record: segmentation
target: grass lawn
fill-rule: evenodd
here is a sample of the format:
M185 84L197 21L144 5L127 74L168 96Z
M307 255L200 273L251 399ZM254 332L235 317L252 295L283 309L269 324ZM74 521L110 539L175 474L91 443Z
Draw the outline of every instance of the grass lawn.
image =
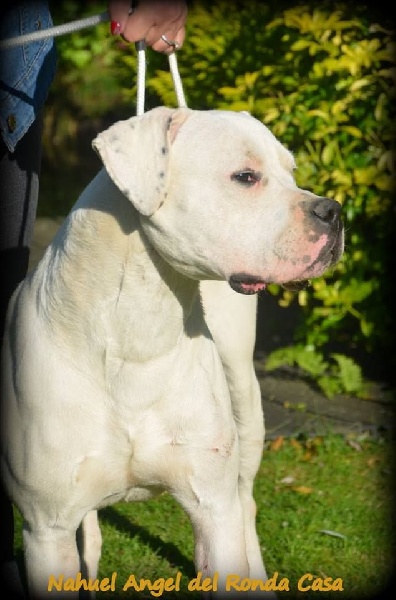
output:
M325 598L367 598L385 584L394 567L395 545L392 516L393 504L393 442L363 436L350 438L336 435L309 439L277 439L267 445L255 486L258 531L269 577L278 572L277 581L287 580L289 591L277 592L281 598L322 598L320 591L297 592L297 582L303 575L309 573L323 581L328 576L336 587L342 585L343 593L329 591L323 594ZM116 572L116 592L98 592L97 598L154 598L147 589L137 592L131 587L123 593L122 588L132 573L137 580L175 577L178 572L182 573L180 592L162 593L167 598L201 598L200 594L187 591L187 585L194 577L192 532L187 516L169 495L165 494L154 500L133 504L121 503L99 511L104 542L99 577L110 577ZM21 555L21 522L18 515L17 540L19 559ZM314 582L305 578L304 586Z

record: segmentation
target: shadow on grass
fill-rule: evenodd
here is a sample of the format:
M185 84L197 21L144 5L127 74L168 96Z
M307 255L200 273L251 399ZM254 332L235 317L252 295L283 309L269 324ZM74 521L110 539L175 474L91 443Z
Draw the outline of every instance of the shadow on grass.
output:
M160 555L169 562L170 566L175 567L179 567L186 576L190 579L196 576L195 569L193 562L183 555L177 547L173 543L165 542L159 537L152 534L143 527L132 523L129 519L119 513L112 507L107 507L100 510L100 518L108 524L113 526L119 531L127 534L131 537L138 537L141 541L152 549L156 554Z

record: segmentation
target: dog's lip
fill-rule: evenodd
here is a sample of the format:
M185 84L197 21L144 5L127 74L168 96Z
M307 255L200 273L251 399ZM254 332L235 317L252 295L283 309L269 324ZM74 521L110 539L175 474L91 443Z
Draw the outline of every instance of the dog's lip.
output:
M288 291L301 291L305 289L310 285L310 281L308 280L295 280L297 281L292 281L280 284L282 288L283 288Z
M243 274L232 274L229 279L229 285L236 292L247 295L252 295L264 290L270 283L254 276ZM310 280L306 279L307 280L296 280L277 284L288 291L292 291L297 292L306 289L310 284Z
M234 274L230 276L229 280L229 284L232 289L237 292L243 294L248 295L252 295L258 293L266 288L267 283L259 278L249 275L241 273L243 274Z

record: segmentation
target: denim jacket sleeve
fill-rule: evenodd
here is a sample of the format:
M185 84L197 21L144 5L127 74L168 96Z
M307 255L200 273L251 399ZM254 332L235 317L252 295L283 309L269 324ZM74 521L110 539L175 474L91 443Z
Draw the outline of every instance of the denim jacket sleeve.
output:
M42 40L28 43L14 47L1 50L0 65L0 126L3 139L9 150L13 152L17 143L24 135L39 113L45 101L56 70L56 50L53 37ZM0 27L0 39L14 38L39 29L46 29L52 26L52 21L47 2L39 0L33 1L12 3L10 8L2 16Z

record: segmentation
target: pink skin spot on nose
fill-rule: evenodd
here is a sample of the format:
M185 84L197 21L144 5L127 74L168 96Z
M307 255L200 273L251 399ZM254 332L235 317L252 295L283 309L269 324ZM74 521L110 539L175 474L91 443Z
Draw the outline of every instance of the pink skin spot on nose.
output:
M321 252L328 242L328 235L322 234L315 243L307 242L306 237L285 244L284 250L281 255L278 255L278 260L272 267L275 274L274 281L280 283L289 282L298 279L305 279L313 277L322 272L322 262L318 260ZM313 267L311 272L309 266ZM319 262L315 266L315 261Z
M313 250L314 258L318 258L317 257L319 253L326 244L328 240L328 235L324 234L319 237L318 241L311 246Z

